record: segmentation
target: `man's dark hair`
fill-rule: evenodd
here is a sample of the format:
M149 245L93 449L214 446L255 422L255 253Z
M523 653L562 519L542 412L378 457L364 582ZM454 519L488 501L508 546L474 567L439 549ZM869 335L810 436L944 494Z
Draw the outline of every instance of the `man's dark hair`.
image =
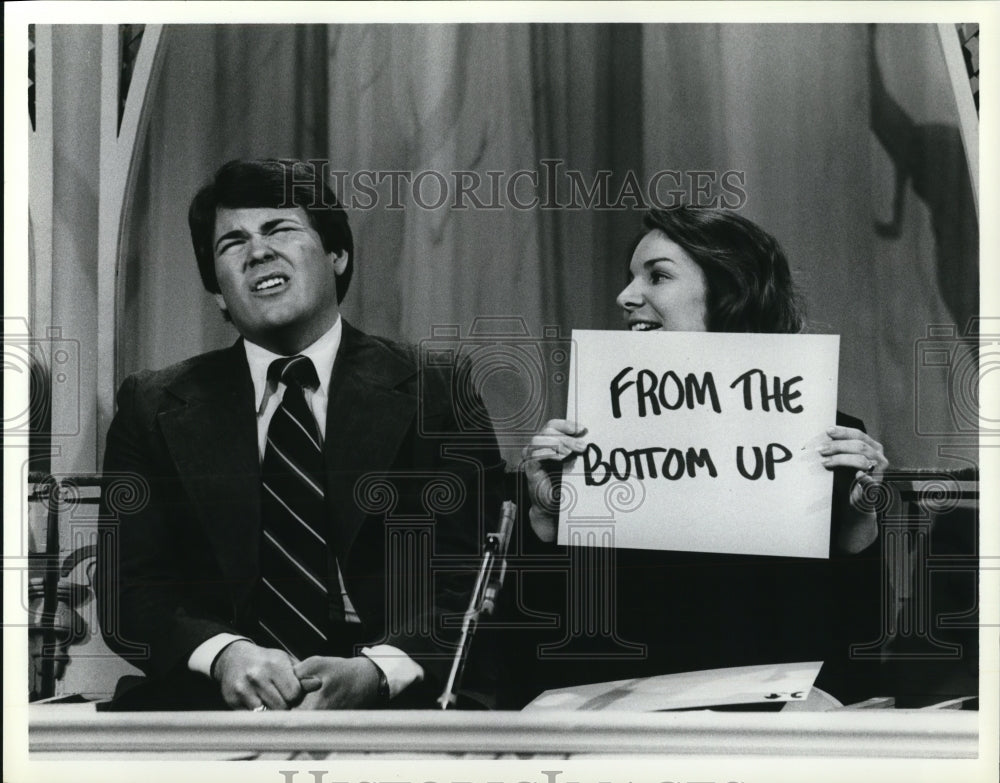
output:
M302 208L320 237L325 252L348 252L348 266L336 280L338 304L342 301L348 289L354 266L353 236L345 212L324 178L325 167L318 162L277 159L233 160L223 165L209 182L199 190L192 200L187 216L199 270L204 287L213 294L221 293L215 272L214 239L216 211L219 207L234 209L249 208Z
M728 332L796 333L803 327L802 309L792 281L787 259L776 239L751 221L727 210L683 206L668 210L652 209L645 213L643 220L644 230L630 244L628 256L629 262L640 241L651 231L659 230L684 250L702 268L706 281L706 324L709 331Z

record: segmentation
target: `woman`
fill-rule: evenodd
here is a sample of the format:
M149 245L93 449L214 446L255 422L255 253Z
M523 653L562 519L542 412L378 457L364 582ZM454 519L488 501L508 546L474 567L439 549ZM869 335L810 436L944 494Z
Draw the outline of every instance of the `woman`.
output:
M873 641L862 637L878 630L855 622L858 602L878 616L878 592L865 596L874 572L859 573L858 564L872 565L872 559L845 560L838 555L861 553L877 539L875 514L865 505L864 487L889 466L881 444L866 434L860 421L838 413L836 425L827 429L819 449L824 466L835 473L830 560L619 550L590 576L609 585L613 626L577 634L570 615L579 611L579 601L593 601L593 591L579 596L579 575L525 586L525 598L559 595L544 608L563 613L562 640L536 645L535 660L564 658L564 665L535 667L536 688L651 674L780 661L826 660L834 679L845 679L846 645ZM774 238L736 213L687 207L669 211L652 210L644 216L644 231L630 247L629 282L616 299L630 331L801 332L802 319L786 258ZM587 447L585 422L550 420L524 450L524 474L528 484L530 528L543 545L556 539L557 514L552 477ZM567 583L565 609L560 609L562 583ZM597 659L602 666L572 664Z

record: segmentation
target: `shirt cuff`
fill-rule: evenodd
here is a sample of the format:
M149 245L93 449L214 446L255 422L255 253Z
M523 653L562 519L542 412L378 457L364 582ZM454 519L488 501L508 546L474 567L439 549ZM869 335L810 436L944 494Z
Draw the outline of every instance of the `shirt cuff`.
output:
M386 676L389 686L390 698L394 698L413 683L424 679L424 669L405 653L394 646L382 644L363 648L361 652L380 668Z
M233 642L243 640L251 641L246 637L228 633L220 633L206 640L193 651L188 660L188 668L194 672L198 672L210 677L213 663L219 654Z

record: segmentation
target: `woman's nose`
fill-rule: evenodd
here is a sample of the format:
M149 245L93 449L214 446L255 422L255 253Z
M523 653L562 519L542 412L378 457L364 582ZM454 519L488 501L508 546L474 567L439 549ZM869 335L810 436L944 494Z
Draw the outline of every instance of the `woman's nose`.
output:
M635 309L641 306L642 302L641 294L638 289L637 281L633 280L620 292L616 299L618 306L625 310Z

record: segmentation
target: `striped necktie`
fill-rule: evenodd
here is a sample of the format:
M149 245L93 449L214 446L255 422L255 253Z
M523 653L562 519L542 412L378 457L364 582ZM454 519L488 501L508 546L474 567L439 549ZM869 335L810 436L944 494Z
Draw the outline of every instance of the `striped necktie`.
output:
M317 388L318 380L313 362L303 355L273 361L268 370L268 379L286 384L284 396L269 425L262 469L262 529L258 607L258 620L262 629L273 641L300 660L323 651L331 630L331 619L343 619L343 601L338 587L330 594L328 576L328 550L325 534L324 460L320 434L314 417L305 400L303 388Z

